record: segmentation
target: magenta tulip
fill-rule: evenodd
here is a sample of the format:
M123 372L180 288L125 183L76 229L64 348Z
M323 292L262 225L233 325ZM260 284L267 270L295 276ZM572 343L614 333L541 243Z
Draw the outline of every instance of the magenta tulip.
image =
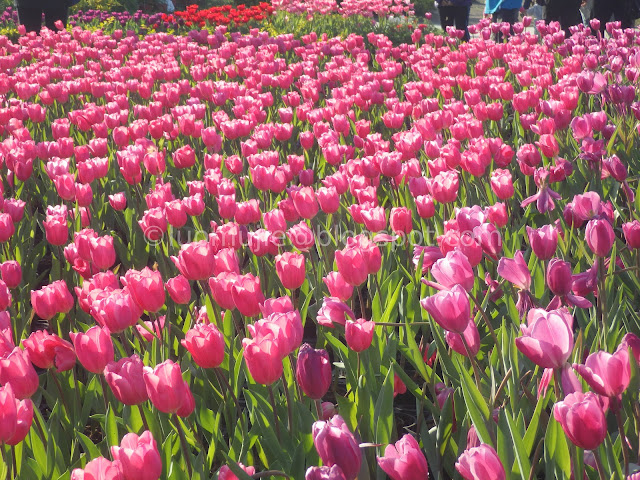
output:
M418 443L412 435L406 434L393 445L388 445L385 449L384 457L377 457L378 466L393 480L423 480L428 478L429 472L427 461Z

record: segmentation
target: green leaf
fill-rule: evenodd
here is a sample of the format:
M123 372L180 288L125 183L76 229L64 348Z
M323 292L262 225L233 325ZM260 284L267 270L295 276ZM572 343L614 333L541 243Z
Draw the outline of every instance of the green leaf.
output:
M559 423L552 417L548 424L544 444L545 454L546 478L553 478L554 475L558 480L570 478L571 472L571 459L565 435Z
M112 407L110 405L106 420L106 426L105 428L106 432L106 436L109 446L118 446L120 438L119 437L116 417Z
M390 442L393 429L394 418L393 405L394 377L393 368L390 368L384 381L376 402L374 413L374 425L376 425L376 443L387 444Z
M523 480L527 480L531 469L530 461L527 453L526 453L522 438L513 419L508 411L505 408L504 412L506 417L513 442L515 455L520 474Z
M459 369L461 376L461 385L463 394L468 410L469 414L478 434L478 436L482 442L493 446L493 442L487 427L490 417L490 412L486 401L476 386L472 378L464 367L460 364Z

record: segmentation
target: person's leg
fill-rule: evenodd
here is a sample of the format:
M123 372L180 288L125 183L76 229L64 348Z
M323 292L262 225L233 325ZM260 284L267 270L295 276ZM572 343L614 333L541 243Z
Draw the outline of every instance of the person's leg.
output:
M512 25L518 21L518 19L519 9L506 9L502 10L502 21L508 23Z
M613 13L613 8L610 0L595 0L594 3L593 14L593 18L600 20L600 30L603 35L606 29L605 30L606 23L610 21Z
M42 18L42 9L34 7L26 7L18 5L18 15L20 24L24 25L27 32L32 32L30 31L38 32L40 31Z
M44 8L45 20L45 24L49 29L53 31L58 31L54 23L60 19L65 27L66 25L68 14L68 8L65 6L53 5Z
M464 35L463 40L467 42L470 38L468 27L470 7L466 7L462 6L463 7L456 7L455 25L456 29L465 31Z
M632 18L631 11L632 9L630 3L631 0L612 0L613 7L613 11L614 19L621 22L621 28L624 29L629 28L633 28L636 20Z
M454 25L454 19L452 13L452 9L455 7L447 6L438 7L440 17L440 21L442 29L446 32L446 27Z

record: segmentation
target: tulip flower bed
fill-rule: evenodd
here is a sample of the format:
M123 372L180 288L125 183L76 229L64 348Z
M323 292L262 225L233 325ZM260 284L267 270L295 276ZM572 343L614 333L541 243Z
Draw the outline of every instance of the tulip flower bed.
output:
M0 478L89 480L303 478L307 480L426 479L639 478L640 422L638 361L640 357L638 175L640 32L609 25L605 39L580 26L567 40L555 24L530 27L527 19L504 44L490 40L494 28L485 21L472 28L473 40L460 44L461 31L445 36L413 31L412 43L396 46L382 34L339 38L230 32L224 26L177 36L165 33L130 35L81 29L0 40L0 207Z

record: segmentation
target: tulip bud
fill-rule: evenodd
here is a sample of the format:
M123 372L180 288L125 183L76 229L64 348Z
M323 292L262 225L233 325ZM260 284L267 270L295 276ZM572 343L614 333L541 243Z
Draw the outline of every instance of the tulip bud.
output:
M104 370L105 379L111 390L118 401L126 405L138 405L148 400L148 396L143 376L144 366L137 354L132 356L123 358L117 362L112 362L107 365Z
M129 433L123 437L120 446L112 446L111 451L114 462L119 461L125 480L158 480L162 473L162 460L155 440L148 429L139 436L135 433Z
M114 357L114 348L108 328L102 328L99 326L93 326L85 333L70 332L69 334L75 348L78 359L83 366L89 371L96 374L101 374L108 363L113 361Z
M179 365L170 360L166 361L158 365L153 369L145 366L143 376L149 398L155 407L161 412L177 414L182 417L187 417L193 412L195 405L193 396L187 382L183 379L181 370Z
M190 329L181 343L191 354L196 364L203 368L216 368L221 364L224 358L225 348L225 344L224 337L214 324L197 324L194 328Z
M324 350L320 349L313 349L309 344L303 344L299 351L296 374L296 378L301 389L307 396L315 400L321 399L327 392L331 384L332 377L331 366L328 353Z
M590 249L599 257L606 257L610 252L615 240L615 235L612 227L608 220L604 219L593 219L588 222L585 232L585 238Z
M331 466L338 465L343 472L346 480L354 480L357 476L361 468L362 456L359 445L354 436L349 430L341 416L337 415L327 421L319 421L314 423L312 429L314 444L323 463L327 466Z
M374 322L360 318L355 321L347 320L345 327L345 338L349 348L356 352L361 352L369 348L372 342L375 326Z
M171 298L175 303L182 304L188 304L191 298L192 294L190 285L188 280L182 275L179 275L175 277L168 280L165 285L168 292Z
M480 446L468 449L461 455L456 463L456 469L462 476L466 480L504 480L506 476L504 468L495 450L490 445L482 444Z
M275 260L276 272L284 288L291 290L294 290L302 286L305 280L305 259L302 254L293 252L286 252L281 255L276 255Z
M428 478L429 472L427 461L415 438L409 434L406 434L393 445L387 445L384 456L377 458L378 465L393 480L422 480Z

